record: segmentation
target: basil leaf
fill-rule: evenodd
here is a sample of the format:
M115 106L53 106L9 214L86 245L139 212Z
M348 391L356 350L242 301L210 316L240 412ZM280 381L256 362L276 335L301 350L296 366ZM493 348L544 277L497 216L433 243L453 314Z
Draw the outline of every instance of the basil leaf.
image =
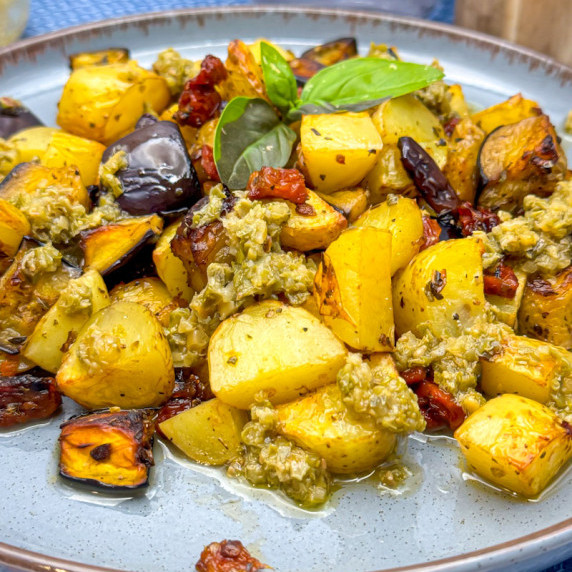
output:
M244 189L251 173L260 169L264 166L283 167L289 159L296 136L295 132L282 123L271 105L264 100L258 98L236 97L229 102L220 117L215 133L213 153L216 166L222 182L232 189Z
M367 57L345 60L321 70L307 82L302 92L298 108L310 103L320 105L325 102L334 107L336 111L343 110L354 111L366 109L365 105L371 106L389 97L397 97L425 87L442 78L444 73L435 67L407 62L382 60L384 59Z
M294 107L297 100L297 84L293 73L286 59L272 46L265 42L261 42L261 62L265 85L268 96L272 103L285 115L290 108Z

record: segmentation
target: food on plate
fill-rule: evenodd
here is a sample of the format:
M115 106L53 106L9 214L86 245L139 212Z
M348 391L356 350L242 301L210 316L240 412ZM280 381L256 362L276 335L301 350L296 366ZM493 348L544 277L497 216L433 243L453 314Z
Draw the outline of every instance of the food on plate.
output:
M359 57L355 38L341 38L296 55L266 40L230 42L225 62L212 54L193 62L170 48L159 54L151 72L118 48L74 55L59 105L58 128L41 126L20 103L4 98L0 121L0 304L0 426L52 416L64 395L88 411L60 426L60 473L67 478L107 488L137 488L149 485L153 432L194 463L224 467L229 477L281 493L304 508L320 507L345 480L380 470L395 477L409 473L397 459L410 433L440 431L455 435L470 470L494 485L525 497L538 497L571 457L572 371L569 292L572 269L572 187L566 157L549 116L521 94L475 113L460 85L445 84L441 67L403 62L394 48L372 44L367 57ZM227 541L206 547L197 570L264 569L239 543Z
M148 485L149 469L154 463L152 449L154 426L152 411L135 410L123 411L116 407L105 411L101 411L74 417L62 424L59 441L60 447L59 468L61 476L71 480L105 487L111 489L135 489Z
M239 540L224 540L219 543L213 542L204 548L198 561L195 566L196 572L259 572L270 568L266 565L253 558Z

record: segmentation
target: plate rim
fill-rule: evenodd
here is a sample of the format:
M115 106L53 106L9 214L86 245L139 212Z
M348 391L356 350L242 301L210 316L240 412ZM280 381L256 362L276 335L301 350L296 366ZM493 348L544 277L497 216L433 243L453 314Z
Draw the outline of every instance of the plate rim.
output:
M274 14L343 18L358 24L362 21L376 21L423 33L427 32L470 44L492 53L504 52L513 57L517 57L532 70L539 67L548 75L557 77L564 84L572 84L572 68L536 51L490 35L450 24L397 15L385 12L337 8L333 9L298 5L282 5L259 4L247 5L189 8L134 14L77 25L21 40L0 49L0 78L6 65L16 65L22 60L34 60L36 55L48 49L62 49L66 53L67 41L76 39L87 40L118 28L143 28L176 19L193 20L210 17L230 17L234 14L260 16ZM550 551L567 545L572 556L572 517L561 522L515 539L474 551L425 563L389 568L376 572L455 572L462 563L463 571L475 570L487 561L491 564L516 564L530 558L528 552L537 548L540 555L543 548ZM43 554L0 542L0 564L26 572L129 572L124 570L82 563Z

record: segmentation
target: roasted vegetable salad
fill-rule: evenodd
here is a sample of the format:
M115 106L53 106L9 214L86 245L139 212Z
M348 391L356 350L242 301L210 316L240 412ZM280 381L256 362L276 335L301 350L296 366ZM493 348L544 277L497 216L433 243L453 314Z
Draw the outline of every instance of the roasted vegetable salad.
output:
M65 396L86 410L61 424L59 473L67 479L114 491L148 486L154 433L196 463L225 467L228 477L280 491L302 507L321 506L344 478L366 475L387 462L396 467L396 451L410 433L440 431L457 440L468 470L510 493L536 498L571 459L572 447L572 181L556 130L538 103L519 95L474 113L460 86L447 84L441 67L403 62L394 47L373 44L363 57L354 38L340 38L296 55L266 40L230 42L226 62L213 55L191 62L170 48L159 55L151 70L140 67L122 47L71 56L71 72L60 99L56 127L43 127L30 110L8 97L0 99L0 424L8 428L54 415ZM239 559L259 570L266 566L246 558L239 543L224 542L205 549L200 570L213 570L210 561Z

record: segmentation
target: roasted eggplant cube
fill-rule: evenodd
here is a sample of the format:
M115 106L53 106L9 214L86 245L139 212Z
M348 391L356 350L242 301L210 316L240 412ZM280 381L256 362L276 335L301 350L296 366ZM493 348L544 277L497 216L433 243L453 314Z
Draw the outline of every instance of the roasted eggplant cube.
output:
M572 349L572 265L553 277L546 279L539 276L530 278L525 287L518 315L518 325L519 333L563 347L569 350Z
M161 234L163 226L163 220L157 215L146 216L129 218L82 233L81 238L81 245L84 255L84 267L94 269L104 276L121 267L131 259L150 241Z
M110 411L97 412L73 418L62 424L60 438L60 475L68 479L102 487L116 489L134 489L147 486L150 467L154 464L152 448L154 425L150 412L141 410L121 411Z
M23 375L10 377L0 377L0 427L9 427L33 420L46 419L55 413L61 404L61 394L55 389L54 379L50 377L43 377L32 372Z
M185 142L177 125L170 121L159 121L155 123L148 123L117 141L104 152L102 160L104 163L119 151L125 152L128 166L118 170L115 175L121 184L122 192L117 200L121 208L133 215L140 215L152 213L168 213L192 206L202 195L199 181L186 148Z
M31 127L40 126L44 124L27 108L18 101L7 97L0 97L0 137L6 139L22 130Z
M536 497L555 476L572 455L572 432L569 425L563 422L546 406L521 396L505 394L490 401L467 418L455 434L470 469L494 484L528 497Z

